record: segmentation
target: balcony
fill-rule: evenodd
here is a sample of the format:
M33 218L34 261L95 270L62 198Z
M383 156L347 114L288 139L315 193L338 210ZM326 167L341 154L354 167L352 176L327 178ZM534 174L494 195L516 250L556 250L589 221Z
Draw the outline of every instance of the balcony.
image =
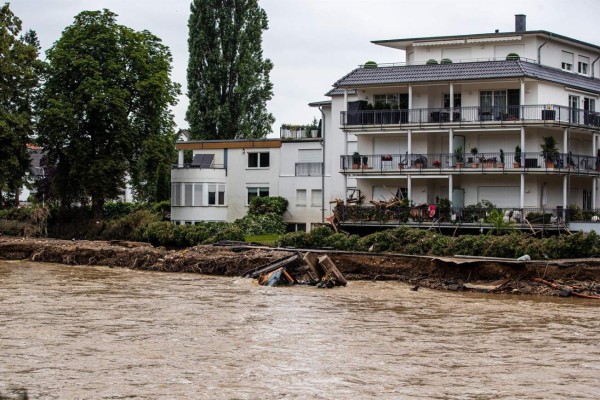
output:
M500 215L503 221L514 228L530 230L531 226L547 229L563 229L566 223L600 223L600 210L573 210L560 207L554 208L480 208L473 206L444 208L437 205L424 205L408 207L383 205L364 206L352 205L337 205L334 211L338 220L342 225L363 226L397 226L406 225L418 227L428 227L434 225L442 227L446 226L470 228L493 228L492 219L497 218L492 214Z
M295 163L295 176L322 176L322 162L305 162L303 163Z
M473 154L469 153L389 154L377 155L342 155L340 161L340 168L343 173L371 175L426 174L433 175L453 173L475 173L492 172L503 173L508 172L551 173L600 176L600 158L593 156L568 153L557 153L551 154L540 152L523 152L519 153L509 152L486 152Z
M600 131L600 112L596 112L556 105L543 104L545 105L532 105L489 107L476 106L458 107L451 110L447 108L433 108L372 110L342 111L340 123L344 128L357 130L370 127L394 127L407 128L440 126L449 125L463 127L478 125L506 125L536 122L547 124L555 124L567 126L576 126Z

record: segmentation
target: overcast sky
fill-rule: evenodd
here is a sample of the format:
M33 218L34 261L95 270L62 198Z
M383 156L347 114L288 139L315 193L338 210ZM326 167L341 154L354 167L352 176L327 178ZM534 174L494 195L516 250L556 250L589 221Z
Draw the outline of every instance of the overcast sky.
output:
M371 40L460 34L514 31L514 14L527 14L527 30L546 30L600 45L598 22L600 14L600 1L596 0L314 0L258 0L267 13L270 27L263 35L264 56L271 59L275 65L270 77L274 85L274 95L267 108L277 119L272 129L277 137L281 123L305 124L318 116L318 111L307 106L309 102L327 99L324 95L335 81L359 65L369 60L380 62L404 62L404 52L372 44ZM179 128L186 128L185 113L187 108L186 83L188 21L190 0L11 0L11 9L23 21L24 29L34 29L38 34L43 50L47 50L60 36L62 30L73 22L73 17L81 11L107 8L119 15L118 22L137 30L147 29L163 40L173 53L173 80L182 84L183 94L174 110L176 122Z

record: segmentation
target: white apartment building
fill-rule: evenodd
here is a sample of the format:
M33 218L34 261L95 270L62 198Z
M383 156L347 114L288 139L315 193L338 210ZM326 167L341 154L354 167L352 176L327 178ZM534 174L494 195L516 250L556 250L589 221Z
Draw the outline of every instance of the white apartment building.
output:
M367 207L370 201L385 200L393 196L407 197L413 204L435 204L441 199L449 199L459 219L461 208L487 199L502 209L517 211L519 215L534 210L552 214L555 219L563 219L565 210L571 203L589 211L598 208L600 110L597 103L600 96L600 46L541 30L527 31L525 15L516 15L514 32L380 40L372 43L405 52L407 62L390 64L368 64L355 69L337 81L329 92L330 101L310 103L322 113L323 141L252 141L238 147L237 142L217 143L218 151L208 142L178 143L181 166L182 149L191 149L196 154L214 154L215 165L228 165L220 169L204 171L177 167L173 171L174 193L173 219L177 221L231 220L243 215L251 188L268 188L270 195L282 195L290 201L289 222L311 224L332 213L330 201L362 197ZM300 152L310 144L323 153L323 177L299 177L294 169L300 161ZM203 184L201 195L207 202L210 184L228 189L223 204L198 203L201 207L194 207L196 184ZM269 169L251 167L247 152L270 153ZM382 224L371 216L363 220L340 220L347 225ZM315 189L322 189L322 205L311 209Z
M276 196L285 197L290 202L284 218L293 230L310 230L311 223L321 222L324 216L323 209L322 143L320 138L307 137L295 139L228 140L222 141L178 141L176 145L179 154L178 163L172 167L172 195L171 218L175 223L190 224L200 221L226 221L231 222L246 215L249 202L253 197ZM188 164L184 163L184 154L186 150L192 152L193 162Z

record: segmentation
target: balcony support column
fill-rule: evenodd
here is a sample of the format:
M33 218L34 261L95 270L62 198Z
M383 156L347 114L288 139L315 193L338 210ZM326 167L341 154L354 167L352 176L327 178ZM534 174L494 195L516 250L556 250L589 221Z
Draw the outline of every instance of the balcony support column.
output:
M409 156L413 155L412 154L412 131L410 128L407 132L407 151Z
M408 110L409 108L408 117L408 122L412 122L412 118L411 111L413 108L413 89L412 84L408 84Z
M408 175L407 178L407 194L409 202L409 205L412 200L412 180L410 175Z
M567 209L568 197L568 176L565 174L563 177L563 209L565 210Z
M566 154L570 153L569 152L569 143L568 136L569 130L568 128L564 128L563 133L563 152Z
M450 174L448 176L448 198L452 203L453 201L453 176L454 175Z
M521 78L520 81L520 105L522 110L524 109L523 107L525 104L525 84L524 79ZM521 118L523 118L522 112L521 114Z
M450 82L449 87L449 98L450 96L449 102L450 110L449 117L449 121L452 122L453 121L454 101L454 86L453 82Z
M525 200L525 175L526 174L522 173L520 175L520 208L522 209L524 208Z
M454 147L453 141L454 137L453 133L453 129L449 129L449 140L448 147L449 145L448 152L451 158L450 162L454 165L453 163L452 156L454 152L453 145Z
M525 127L521 127L520 138L520 144L521 150L524 154L525 152ZM524 164L524 159L522 161Z
M182 167L184 163L184 150L178 150L178 167Z
M597 185L597 179L594 175L594 177L592 177L592 207L595 211L596 207ZM597 135L593 133L592 138L592 157L598 157L597 156ZM595 160L594 165L595 170L598 163L598 159L594 158L593 159Z

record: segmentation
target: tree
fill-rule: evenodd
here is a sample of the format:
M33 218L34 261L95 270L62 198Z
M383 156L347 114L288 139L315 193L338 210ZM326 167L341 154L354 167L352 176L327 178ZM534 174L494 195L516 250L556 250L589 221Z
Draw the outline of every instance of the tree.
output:
M191 6L191 14L188 22L189 34L188 42L189 60L187 73L189 105L186 116L189 123L192 138L201 139L261 138L270 133L274 118L266 109L266 102L272 98L272 85L269 79L269 74L273 66L269 59L263 59L262 48L262 31L268 29L268 22L266 14L258 5L257 0L193 0Z
M155 170L163 169L171 163L170 155L157 158L149 163L144 152L161 142L167 154L173 151L163 144L174 143L174 124L170 106L175 105L180 86L170 80L172 58L169 50L157 37L146 31L138 32L116 23L116 14L106 10L100 11L85 11L76 16L74 23L65 29L61 37L47 53L49 68L42 96L39 129L39 141L44 147L50 162L56 165L53 186L63 206L77 201L85 204L90 198L94 215L99 216L105 200L115 198L123 191L127 174L131 177L136 193L143 193L144 200L156 198L152 188L156 183Z
M0 8L0 184L0 208L4 203L4 198L16 199L19 191L25 181L24 176L29 169L30 159L27 149L27 144L31 142L34 131L34 110L32 105L38 93L40 76L44 65L39 59L39 43L35 32L29 31L19 38L18 36L21 31L21 20L12 13L7 3Z

